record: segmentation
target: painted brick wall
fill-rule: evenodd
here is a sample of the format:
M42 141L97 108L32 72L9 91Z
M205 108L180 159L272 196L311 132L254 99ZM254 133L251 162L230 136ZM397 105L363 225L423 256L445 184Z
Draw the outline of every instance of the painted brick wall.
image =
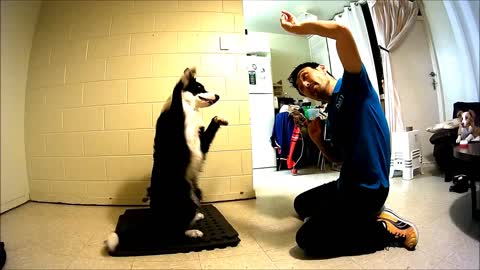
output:
M207 159L200 183L207 201L227 200L254 197L252 182L250 124L246 74L243 62L244 27L242 1L45 1L42 6L31 54L26 101L26 140L31 199L41 201L93 204L142 204L141 200L149 183L152 165L154 127L162 106L185 68L196 65L198 79L209 90L222 96L219 103L202 111L204 120L207 125L214 114L223 117L231 123L218 132ZM220 50L220 38L231 42L227 50Z

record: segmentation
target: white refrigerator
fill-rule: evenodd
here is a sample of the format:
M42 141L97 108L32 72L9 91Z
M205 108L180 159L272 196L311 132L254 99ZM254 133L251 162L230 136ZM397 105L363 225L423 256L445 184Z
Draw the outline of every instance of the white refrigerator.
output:
M252 149L252 165L253 169L266 168L271 168L276 166L276 160L275 151L271 145L270 138L272 134L275 119L274 110L274 106L273 85L271 71L271 62L269 56L251 55L247 55L246 60L248 75L248 85L250 109Z

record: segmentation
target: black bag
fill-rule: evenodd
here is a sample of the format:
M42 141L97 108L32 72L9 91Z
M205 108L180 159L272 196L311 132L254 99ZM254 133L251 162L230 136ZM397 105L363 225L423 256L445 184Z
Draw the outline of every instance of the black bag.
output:
M450 192L463 193L468 191L469 187L469 181L468 176L462 174L460 175L456 175L453 179L453 184L449 189Z

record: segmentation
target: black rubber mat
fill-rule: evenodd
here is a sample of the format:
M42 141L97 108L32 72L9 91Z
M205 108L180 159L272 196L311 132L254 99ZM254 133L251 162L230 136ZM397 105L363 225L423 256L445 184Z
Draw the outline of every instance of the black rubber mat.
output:
M124 214L120 215L116 228L116 232L120 237L120 242L115 251L110 253L111 256L134 256L182 253L193 251L211 250L217 248L233 247L238 245L240 241L237 231L233 228L219 211L211 204L201 205L201 212L204 214L205 218L197 222L192 229L198 229L204 233L203 237L199 238L191 238L182 234L175 238L163 237L152 237L155 233L152 227L147 225L148 221L152 214L150 208L136 209L127 209ZM121 238L122 233L128 232L134 240L130 241L125 241Z

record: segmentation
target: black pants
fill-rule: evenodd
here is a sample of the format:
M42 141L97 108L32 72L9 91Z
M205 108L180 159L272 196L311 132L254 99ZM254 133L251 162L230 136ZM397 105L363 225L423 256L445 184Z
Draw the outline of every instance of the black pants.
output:
M336 180L307 191L295 197L294 207L300 218L310 217L297 232L296 239L298 246L310 255L349 255L373 252L385 248L385 230L382 224L376 221L377 215L382 211L384 203L388 195L388 188L381 188L376 190L360 187L338 190Z

